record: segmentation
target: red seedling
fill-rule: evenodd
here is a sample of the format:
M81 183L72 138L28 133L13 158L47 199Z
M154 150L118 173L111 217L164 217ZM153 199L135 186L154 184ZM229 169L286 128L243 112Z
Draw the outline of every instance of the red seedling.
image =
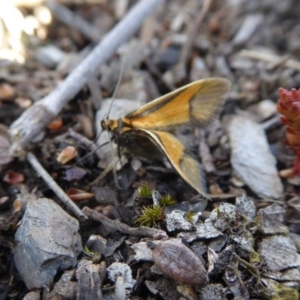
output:
M278 112L282 115L280 120L287 126L286 137L286 141L289 147L295 152L296 156L293 167L293 175L297 175L300 171L300 89L292 89L289 91L283 88L279 88L279 99L277 104L277 108Z

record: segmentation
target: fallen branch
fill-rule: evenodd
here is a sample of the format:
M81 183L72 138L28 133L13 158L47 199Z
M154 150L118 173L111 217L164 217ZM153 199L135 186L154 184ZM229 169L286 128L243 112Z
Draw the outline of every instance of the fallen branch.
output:
M82 88L88 81L91 76L95 76L102 64L112 56L116 49L131 37L137 30L145 19L155 8L162 0L142 0L137 4L128 13L103 39L94 49L54 91L44 98L37 102L23 113L11 126L9 131L11 138L11 146L10 150L13 156L24 157L24 149L33 138L37 135L48 125L51 120L55 118L68 101L70 101Z
M83 207L83 211L89 218L102 223L102 225L111 230L118 231L119 231L125 234L136 236L153 237L151 238L158 239L167 238L167 235L165 231L158 229L141 226L137 228L134 228L122 223L118 220L112 220L100 213L87 207Z

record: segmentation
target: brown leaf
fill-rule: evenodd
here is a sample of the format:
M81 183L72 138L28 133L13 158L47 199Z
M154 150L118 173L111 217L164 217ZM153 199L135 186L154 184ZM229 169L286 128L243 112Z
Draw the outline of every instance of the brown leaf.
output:
M58 155L57 160L59 163L64 164L65 164L71 160L76 157L77 153L77 152L76 148L72 146L67 146L69 147L64 148L60 154Z
M22 203L21 199L16 199L13 203L14 211L16 212L20 212L22 208Z
M294 170L291 168L287 168L289 169L284 169L279 171L279 176L282 178L289 178L295 176Z
M152 252L152 257L155 264L162 273L168 277L185 284L190 285L205 285L208 281L207 273L204 267L202 262L199 258L194 252L184 245L180 244L170 241L165 241L159 243Z
M8 170L5 175L3 179L3 181L4 181L10 184L15 184L23 182L25 178L23 174L21 173L15 172L11 170Z
M70 188L67 192L67 194L70 198L71 200L76 201L86 200L93 197L95 195L79 189L74 188Z
M51 130L55 131L53 130L57 130L59 129L63 126L63 122L62 118L58 117L59 118L55 118L47 127L47 129Z
M15 93L14 94L14 90L12 86L6 83L2 83L4 84L0 84L0 99L3 100L12 100Z

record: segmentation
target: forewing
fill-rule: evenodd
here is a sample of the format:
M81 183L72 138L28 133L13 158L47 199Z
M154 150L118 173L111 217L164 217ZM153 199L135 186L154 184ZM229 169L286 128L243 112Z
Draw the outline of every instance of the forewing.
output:
M191 100L190 105L190 109L191 119L196 125L201 126L205 125L217 117L223 108L223 106L225 99L225 94L230 90L231 84L227 79L216 78L212 79L203 80L203 82L194 96Z
M142 129L138 130L143 134L148 136L164 153L174 168L186 182L190 185L203 196L207 197L205 191L205 182L204 177L202 173L201 166L199 162L186 153L186 150L184 146L175 136L170 133L166 132Z
M125 117L127 124L130 124L130 128L139 128L159 130L165 131L181 125L192 123L198 125L204 125L209 122L218 115L222 108L224 100L224 95L230 90L230 83L228 80L220 78L211 78L194 82L157 99L143 106Z

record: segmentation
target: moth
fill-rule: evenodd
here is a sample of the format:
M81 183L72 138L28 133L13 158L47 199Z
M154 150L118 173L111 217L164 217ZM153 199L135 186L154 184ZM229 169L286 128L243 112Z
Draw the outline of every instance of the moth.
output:
M107 117L101 121L101 127L112 134L112 138L120 147L132 149L133 153L139 155L147 154L156 157L163 153L180 176L201 195L206 196L205 189L205 180L202 171L201 164L189 154L186 148L177 138L174 133L179 126L188 125L203 127L218 116L223 106L225 94L229 91L231 85L228 80L221 78L207 78L209 79L198 80L154 100L146 104L122 118L118 119L110 119Z

